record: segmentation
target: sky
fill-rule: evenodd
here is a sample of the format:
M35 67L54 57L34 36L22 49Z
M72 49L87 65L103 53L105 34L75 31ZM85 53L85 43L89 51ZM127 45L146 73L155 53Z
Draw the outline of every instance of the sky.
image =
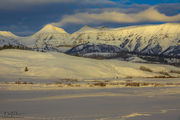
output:
M88 25L94 27L104 26L113 27L117 27L135 25L157 24L168 23L180 22L180 0L0 0L0 31L10 31L15 34L21 36L28 36L33 34L39 30L47 24L52 24L58 27L64 28L67 32L72 33L79 29L85 25Z

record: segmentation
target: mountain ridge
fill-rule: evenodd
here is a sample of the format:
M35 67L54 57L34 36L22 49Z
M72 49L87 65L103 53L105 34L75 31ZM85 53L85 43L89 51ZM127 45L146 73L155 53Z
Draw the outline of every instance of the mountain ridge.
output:
M132 26L116 28L94 28L89 26L85 26L83 27L79 30L71 34L67 33L64 29L48 24L46 25L32 36L24 37L14 37L10 38L6 36L5 38L4 36L0 38L1 39L9 41L12 39L18 42L23 45L31 48L37 50L46 50L44 51L55 50L60 48L63 46L76 46L82 44L90 43L97 44L105 44L109 45L116 46L123 50L123 51L140 53L147 54L160 55L160 54L176 56L180 56L180 24L178 23L164 23L166 24L152 25L148 25Z
M124 30L135 28L143 27L147 27L154 26L154 27L158 26L162 26L167 25L165 26L172 25L180 25L180 23L166 23L162 24L157 24L153 25L155 24L142 25L138 25L126 26L114 28L110 28L106 26L94 27L90 27L92 26L85 25L78 30L72 33L71 34L73 34L77 32L83 28L89 28L97 30L102 30L100 31L105 30L118 31L123 29ZM51 24L47 24L45 25L39 30L34 33L35 34L29 35L32 36L37 33L41 31L42 31L42 30L47 28L48 29L52 27L53 29L53 27L60 30L58 31L61 32L66 33L70 34L71 33L66 32L63 28L58 27ZM16 36L21 37L30 37L28 36L20 36L15 34L10 31L0 31L1 34L1 32L5 32L9 33L8 32Z

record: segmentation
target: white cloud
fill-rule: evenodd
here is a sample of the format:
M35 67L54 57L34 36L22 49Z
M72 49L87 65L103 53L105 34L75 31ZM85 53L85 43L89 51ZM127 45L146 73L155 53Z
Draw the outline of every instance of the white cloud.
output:
M88 24L97 23L97 24L106 22L119 23L130 23L147 22L167 22L176 21L180 21L180 14L173 16L167 16L164 14L157 11L154 7L151 7L147 9L138 13L123 13L115 11L99 13L87 13L89 12L81 13L77 13L73 15L65 15L61 20L61 21L54 23L52 23L56 25L57 26L64 26L70 23L77 24Z

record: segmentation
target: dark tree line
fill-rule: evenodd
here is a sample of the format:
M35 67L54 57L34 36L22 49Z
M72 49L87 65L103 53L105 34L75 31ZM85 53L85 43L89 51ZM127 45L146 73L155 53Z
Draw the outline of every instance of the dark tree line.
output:
M31 49L27 47L20 45L22 46L14 46L10 44L6 45L2 45L4 46L0 47L0 50L7 49L16 49L27 50L31 50Z

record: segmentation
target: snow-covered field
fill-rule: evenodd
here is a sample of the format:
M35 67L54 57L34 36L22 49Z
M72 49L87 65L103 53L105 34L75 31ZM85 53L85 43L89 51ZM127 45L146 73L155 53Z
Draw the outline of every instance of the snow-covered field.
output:
M112 60L98 60L71 56L61 53L54 52L46 53L30 51L16 50L2 50L0 53L0 74L1 78L8 78L17 80L26 78L37 79L75 79L79 80L90 79L112 79L125 78L134 77L138 78L147 77L180 77L179 70L180 72L180 68L174 66L154 64L135 63L117 60L118 59ZM25 67L27 67L29 71L25 72Z
M131 88L97 89L73 89L51 90L28 90L24 91L18 90L14 91L4 90L0 88L0 106L1 120L36 120L180 120L180 87L161 87L153 88L149 87L147 88ZM7 118L10 117L12 113L12 118Z
M2 50L0 53L0 119L5 120L9 120L13 119L18 120L92 120L179 120L180 118L180 68L174 66L158 64L150 64L121 61L117 59L101 60L71 56L61 53L52 52L46 53L32 51L16 50Z

